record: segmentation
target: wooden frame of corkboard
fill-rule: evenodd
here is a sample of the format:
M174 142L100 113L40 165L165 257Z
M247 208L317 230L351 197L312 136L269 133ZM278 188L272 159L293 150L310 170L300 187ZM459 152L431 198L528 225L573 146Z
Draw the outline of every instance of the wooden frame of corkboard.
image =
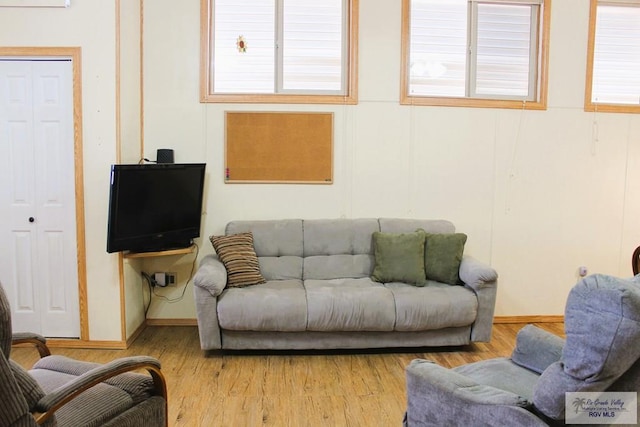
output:
M225 116L225 183L284 183L329 184L333 183L333 113L317 112L244 112L226 111Z

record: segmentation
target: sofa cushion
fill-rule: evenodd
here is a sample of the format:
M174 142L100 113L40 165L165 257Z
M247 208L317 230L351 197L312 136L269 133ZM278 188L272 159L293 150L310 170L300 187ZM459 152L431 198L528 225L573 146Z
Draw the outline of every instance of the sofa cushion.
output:
M308 309L308 324L307 329L311 331L392 331L395 323L395 307L392 293L381 284L373 282L368 278L355 279L307 280L303 283L306 290Z
M296 256L285 256L272 257L268 256L258 257L261 272L266 280L283 280L296 279L300 280L302 278L303 264L303 258Z
M371 278L378 282L403 282L422 286L426 283L425 270L425 241L426 233L422 230L411 233L388 233L376 232L372 234L375 262Z
M304 256L347 254L372 254L372 249L371 236L373 232L380 230L377 219L322 219L318 220L304 220Z
M403 283L388 283L384 286L391 292L395 303L395 331L419 331L471 325L476 319L477 315L478 303L474 293L470 289L460 286L451 286L437 282L429 281L425 287L417 287Z
M219 258L224 265L227 271L227 287L239 287L260 284L265 282L264 278L261 274L257 257L253 245L253 235L249 232L241 233L223 236L210 236L210 240Z
M243 232L252 232L254 239L254 247L258 257L269 256L273 257L282 256L303 256L303 245L302 220L298 219L286 219L284 220L266 220L244 221L232 221L227 224L225 234L235 234Z
M304 257L304 279L314 279L325 280L341 278L359 278L370 277L373 269L374 259L373 255L365 254L360 254L350 255L345 254L341 255L333 255L325 256L321 255Z
M465 244L467 240L467 235L462 233L427 233L426 237L425 256L425 271L427 279L454 285L460 283L459 270L463 255Z
M268 331L305 331L307 323L307 302L304 288L300 280L275 280L256 286L250 286L242 288L228 288L218 297L217 311L219 324L222 329L235 330Z
M321 219L319 220L305 220L303 225L304 231L304 279L362 278L371 276L373 266L372 233L379 230L377 219Z
M259 260L262 275L267 280L302 279L303 236L302 231L302 219L286 219L280 220L234 221L227 223L225 234L234 234L244 232L252 232L254 248Z

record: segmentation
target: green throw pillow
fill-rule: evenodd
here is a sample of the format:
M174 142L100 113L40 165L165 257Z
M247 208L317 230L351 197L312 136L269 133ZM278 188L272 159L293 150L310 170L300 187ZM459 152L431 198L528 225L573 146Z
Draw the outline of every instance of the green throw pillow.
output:
M445 283L455 285L460 283L459 270L463 255L465 242L466 244L467 235L462 233L438 234L426 233L425 257L424 261L426 277L427 279Z
M372 277L374 281L383 283L392 282L402 282L420 286L424 286L426 282L424 259L425 255L425 242L426 234L422 229L413 233L390 233L374 232L372 236L375 261Z

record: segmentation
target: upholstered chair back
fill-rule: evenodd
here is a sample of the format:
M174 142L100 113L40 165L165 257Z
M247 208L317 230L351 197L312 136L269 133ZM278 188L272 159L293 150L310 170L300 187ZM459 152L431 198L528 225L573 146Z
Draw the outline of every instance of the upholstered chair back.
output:
M0 282L0 350L8 361L11 349L12 338L11 312L7 296Z
M565 414L565 392L637 391L640 380L640 290L638 279L622 279L601 275L593 275L586 278L572 288L567 300L565 311L565 329L566 339L560 361L551 364L542 374L536 385L534 392L534 403L537 409L552 419L563 419Z

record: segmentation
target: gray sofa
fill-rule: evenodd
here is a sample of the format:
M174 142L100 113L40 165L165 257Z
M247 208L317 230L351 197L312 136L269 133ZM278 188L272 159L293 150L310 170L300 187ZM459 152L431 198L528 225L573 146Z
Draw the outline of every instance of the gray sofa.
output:
M460 285L452 285L429 280L424 287L398 282L380 283L371 279L375 261L372 239L373 232L392 233L410 233L420 228L429 233L455 233L455 227L451 222L443 220L428 220L382 218L378 219L345 219L234 221L227 224L225 235L251 232L260 270L266 280L264 284L242 287L227 288L227 270L216 254L203 257L194 278L194 292L200 341L202 350L231 349L341 349L467 345L472 342L489 342L491 335L497 285L497 275L494 269L465 254L459 268Z

